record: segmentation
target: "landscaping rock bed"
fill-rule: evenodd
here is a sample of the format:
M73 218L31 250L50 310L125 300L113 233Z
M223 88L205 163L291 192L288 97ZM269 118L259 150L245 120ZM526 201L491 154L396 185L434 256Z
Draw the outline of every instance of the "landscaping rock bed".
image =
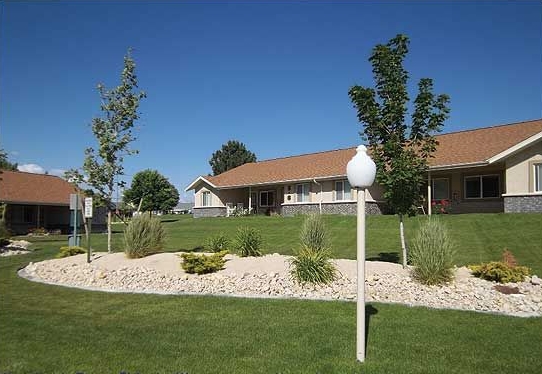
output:
M0 247L0 257L2 257L14 255L25 254L30 252L28 249L31 243L27 241L23 240L18 240L14 241L10 240L10 243L5 246Z
M242 258L228 254L225 269L213 274L199 275L186 274L181 268L179 254L167 253L159 254L136 260L126 259L123 253L108 254L95 252L91 264L86 264L86 255L79 255L61 259L48 260L38 263L31 263L19 272L21 276L34 281L87 289L117 292L131 292L173 294L201 294L250 297L294 298L356 301L356 260L334 260L340 273L338 278L330 286L302 286L289 279L289 257L276 254L257 258ZM494 283L473 277L467 268L457 268L454 282L444 286L423 286L413 280L408 269L404 269L398 264L379 262L366 262L366 300L440 308L480 311L527 317L542 315L542 287L528 281L507 286L517 287L519 293L506 294L498 291Z

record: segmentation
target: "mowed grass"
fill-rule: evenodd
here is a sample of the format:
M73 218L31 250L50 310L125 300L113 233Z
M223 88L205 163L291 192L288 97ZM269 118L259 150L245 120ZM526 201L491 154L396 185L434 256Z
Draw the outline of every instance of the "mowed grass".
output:
M42 249L31 254L0 259L0 334L2 345L0 352L0 373L7 373L160 373L488 373L541 373L542 359L539 347L542 334L542 318L525 319L469 312L439 310L373 303L367 306L368 322L367 358L363 366L355 361L355 304L346 302L326 302L291 300L271 300L209 297L120 294L86 291L29 282L16 276L16 270L31 261L39 261L54 256L57 242L46 242Z
M373 303L367 306L368 322L367 361L362 365L355 361L355 303L291 300L272 300L193 296L170 296L93 292L35 283L17 277L16 270L30 263L54 257L60 246L66 245L67 236L52 236L44 238L33 238L35 252L25 255L0 258L0 373L137 373L430 373L542 373L542 354L539 348L542 326L542 318L526 319L486 314ZM542 214L482 214L439 217L447 224L458 244L457 264L461 264L498 259L504 247L510 249L520 262L540 272L542 268ZM264 252L289 254L296 248L303 217L258 217L195 219L189 216L162 216L168 235L166 251L199 250L209 236L221 232L233 238L238 227L248 226L260 229L264 238ZM392 216L370 216L367 222L368 258L399 261L398 219ZM355 217L326 216L335 257L355 258ZM405 220L407 239L413 235L417 227L426 217L416 217ZM113 247L116 252L122 250L122 223L114 226ZM106 234L92 234L92 245L95 250L106 251Z
M487 261L499 260L503 251L507 249L512 252L520 264L531 267L535 273L542 274L542 214L467 214L432 216L444 222L457 246L457 250L455 263L459 266ZM275 216L271 217L263 216L195 219L190 216L175 215L161 217L167 232L168 238L165 251L188 251L201 250L209 236L223 233L233 241L239 227L248 226L260 230L264 240L263 253L271 253L292 254L295 249L299 248L299 234L304 216L286 217ZM368 216L366 229L367 241L367 259L399 262L401 253L398 218L394 216ZM333 257L355 259L356 255L356 218L352 216L323 216L331 238ZM405 219L405 232L407 243L415 234L420 223L427 219L427 216L418 216ZM122 231L124 224L114 224L113 247L117 251L122 250ZM106 234L94 234L91 240L93 248L100 250L106 250Z

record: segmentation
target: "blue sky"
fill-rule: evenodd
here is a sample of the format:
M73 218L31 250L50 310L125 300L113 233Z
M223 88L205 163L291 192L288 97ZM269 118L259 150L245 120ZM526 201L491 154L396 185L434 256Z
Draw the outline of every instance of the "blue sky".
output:
M240 140L261 159L266 159L353 146L360 143L360 127L347 94L353 84L373 86L371 67L367 60L374 44L386 42L398 33L408 34L412 42L405 66L410 73L411 98L420 77L434 78L435 93L447 93L451 98L451 115L445 126L446 132L532 119L542 117L542 2L534 1L427 2L365 2L337 4L318 2L213 3L110 1L90 2L0 1L0 146L10 153L11 160L23 164L35 164L52 173L83 165L83 149L95 144L90 125L92 118L100 114L96 85L101 82L110 87L117 86L124 53L133 46L140 86L149 96L141 104L141 117L136 130L138 141L133 145L141 153L126 160L126 182L135 172L148 168L157 169L182 191L196 176L211 172L208 161L214 151L229 139ZM182 200L190 199L192 195L182 193Z

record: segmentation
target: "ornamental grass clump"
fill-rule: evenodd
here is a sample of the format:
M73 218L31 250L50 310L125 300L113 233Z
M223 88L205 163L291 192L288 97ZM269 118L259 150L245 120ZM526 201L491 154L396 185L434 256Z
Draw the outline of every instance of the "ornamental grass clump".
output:
M238 252L241 257L247 257L251 256L256 257L262 255L261 249L263 241L260 231L254 228L244 227L240 227L237 232L236 241L235 245Z
M150 217L150 215L144 214L140 216L134 217L127 226L124 233L124 250L127 257L132 258L141 258L158 251L162 249L165 241L165 232L159 219Z
M227 251L229 248L230 242L228 238L223 233L219 233L208 238L205 245L205 248L213 252L218 253L216 252Z
M448 232L447 228L437 219L434 217L429 219L421 225L411 245L410 252L410 263L414 266L413 271L413 277L421 283L429 285L439 285L453 280L453 269L454 243Z
M290 274L292 278L300 284L304 284L308 283L312 284L325 285L331 283L336 277L336 269L334 265L330 260L331 254L327 231L320 215L308 215L304 222L300 234L301 248L290 261Z

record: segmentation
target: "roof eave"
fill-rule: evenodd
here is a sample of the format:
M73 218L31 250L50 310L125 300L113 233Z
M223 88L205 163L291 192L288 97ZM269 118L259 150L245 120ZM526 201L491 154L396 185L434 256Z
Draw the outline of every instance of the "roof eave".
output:
M321 180L319 181L330 180L340 178L346 178L346 173L344 174L335 175L329 176L322 176L310 177L295 179L282 180L270 181L254 183L250 183L235 185L223 185L225 186L218 185L213 187L219 189L228 189L253 187L276 184L282 184L302 182L310 182L314 180Z
M542 132L536 133L538 134L533 135L519 143L507 149L488 159L488 162L491 164L502 160L518 152L531 145L542 138Z
M185 188L185 191L189 191L196 188L194 187L201 181L202 181L206 183L212 187L214 188L218 187L206 179L202 176L200 176L194 180L190 185Z

